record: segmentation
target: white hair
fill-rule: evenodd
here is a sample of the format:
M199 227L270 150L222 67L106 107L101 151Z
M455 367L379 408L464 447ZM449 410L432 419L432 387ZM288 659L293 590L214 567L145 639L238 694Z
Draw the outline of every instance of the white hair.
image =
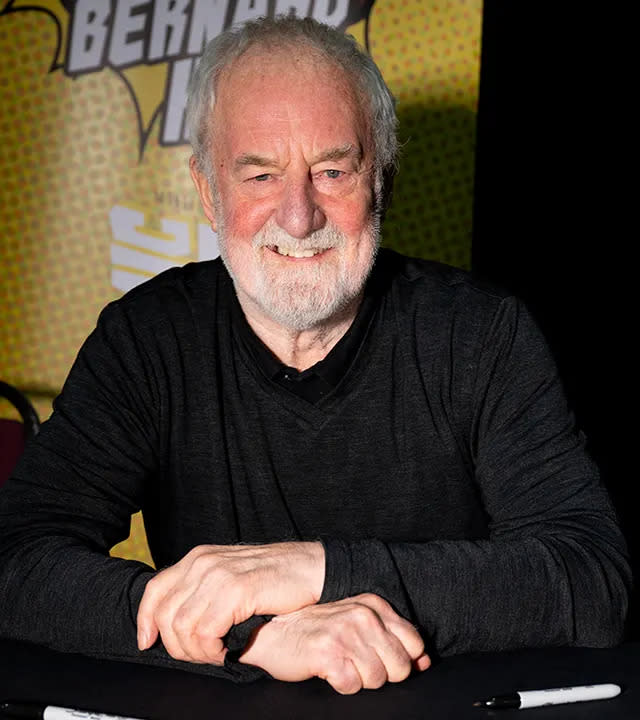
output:
M221 73L251 47L307 46L329 62L338 65L346 72L362 101L368 106L374 153L374 190L379 213L383 212L388 202L398 159L397 122L394 99L384 81L378 68L369 55L359 47L354 38L310 18L298 18L294 16L280 16L275 18L261 18L223 32L208 43L190 80L186 111L187 132L199 170L205 174L211 184L214 180L211 152L211 115L215 102L217 86Z

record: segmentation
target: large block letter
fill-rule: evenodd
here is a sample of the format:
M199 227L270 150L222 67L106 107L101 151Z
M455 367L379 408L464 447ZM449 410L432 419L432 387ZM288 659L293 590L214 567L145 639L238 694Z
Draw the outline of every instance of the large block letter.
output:
M222 31L228 3L224 0L195 0L192 11L187 53L191 55L200 55L202 52L207 42L217 36Z
M110 3L103 2L103 0L77 0L73 12L67 68L69 74L94 70L100 67L102 61L107 31L107 24L110 13Z
M129 35L139 33L144 29L147 18L145 13L139 12L134 13L131 11L148 4L139 0L120 0L117 4L113 24L109 55L110 64L115 67L125 66L142 60L144 55L144 40L139 38L134 40Z
M349 0L316 0L313 14L313 18L325 24L335 27L339 26L347 17L349 6Z
M152 61L180 54L185 31L187 18L187 8L190 0L155 0L154 12L150 44L147 60Z
M234 16L234 23L239 23L267 15L267 0L238 0Z

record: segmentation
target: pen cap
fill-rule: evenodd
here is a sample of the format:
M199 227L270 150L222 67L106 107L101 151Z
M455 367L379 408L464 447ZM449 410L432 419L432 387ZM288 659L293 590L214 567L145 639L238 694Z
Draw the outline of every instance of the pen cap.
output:
M519 692L521 701L520 708L524 709L528 707L538 707L547 705L609 699L619 695L622 689L616 684L599 684L597 685L568 687Z

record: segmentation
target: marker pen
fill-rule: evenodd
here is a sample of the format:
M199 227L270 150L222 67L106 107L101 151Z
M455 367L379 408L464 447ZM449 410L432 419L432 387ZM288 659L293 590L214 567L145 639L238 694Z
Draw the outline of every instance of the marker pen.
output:
M474 707L497 709L519 709L576 702L607 699L614 697L621 693L621 688L614 684L591 685L555 688L531 691L518 691L511 694L495 696L481 701L473 702Z
M5 716L11 718L21 718L27 720L140 720L142 719L122 716L118 716L96 712L75 709L37 703L10 701L0 702L0 716Z

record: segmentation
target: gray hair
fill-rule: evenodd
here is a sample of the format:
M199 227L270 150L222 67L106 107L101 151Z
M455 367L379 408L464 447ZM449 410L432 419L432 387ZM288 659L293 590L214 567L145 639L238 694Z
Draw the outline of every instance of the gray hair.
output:
M374 189L379 212L383 212L388 202L398 160L397 120L394 99L385 83L377 66L368 54L360 48L354 38L310 18L297 18L293 16L281 16L274 18L260 18L219 34L208 43L189 82L186 115L187 132L199 170L205 174L211 184L214 180L211 153L210 114L214 108L216 91L221 73L252 46L306 45L326 59L344 69L360 96L368 103L374 150Z

